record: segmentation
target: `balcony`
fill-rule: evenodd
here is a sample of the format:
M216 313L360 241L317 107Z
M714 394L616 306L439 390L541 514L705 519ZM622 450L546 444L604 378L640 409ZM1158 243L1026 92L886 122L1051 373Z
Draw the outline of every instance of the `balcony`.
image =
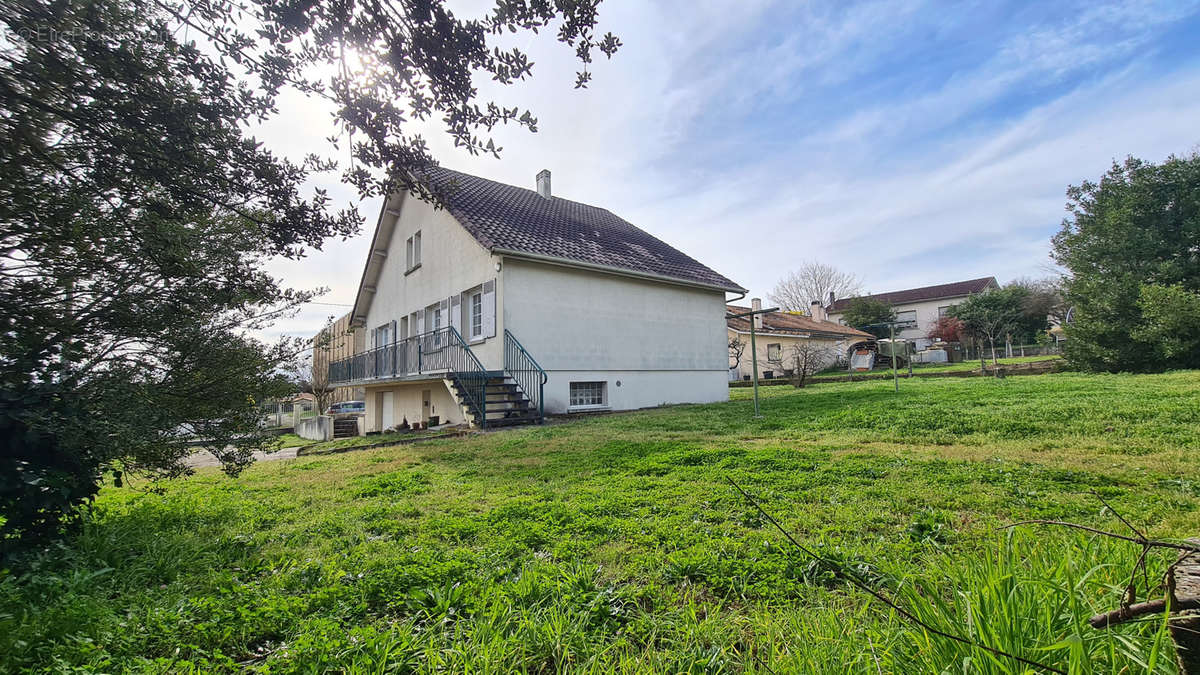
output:
M359 385L381 380L418 380L482 369L478 360L457 331L451 326L404 339L357 354L351 357L330 363L328 376L330 385Z

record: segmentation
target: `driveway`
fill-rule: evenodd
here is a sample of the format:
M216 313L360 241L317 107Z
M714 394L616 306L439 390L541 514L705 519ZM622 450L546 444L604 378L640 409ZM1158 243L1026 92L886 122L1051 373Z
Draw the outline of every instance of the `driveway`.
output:
M220 462L208 450L203 450L190 455L186 461L188 465L194 468L211 467L216 467L220 466ZM287 447L271 453L261 452L255 452L254 457L255 461L270 461L296 458L298 447Z

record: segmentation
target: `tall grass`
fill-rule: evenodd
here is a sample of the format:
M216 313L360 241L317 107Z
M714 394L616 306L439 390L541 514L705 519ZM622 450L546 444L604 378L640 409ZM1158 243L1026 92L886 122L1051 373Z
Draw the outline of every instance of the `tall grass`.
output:
M528 672L1025 673L1023 665L918 629L788 546L723 479L732 475L805 544L862 573L931 625L1072 673L1174 672L1172 647L1159 620L1096 631L1085 623L1091 614L1118 606L1136 551L1129 545L1053 528L997 533L997 525L1030 517L1054 517L1100 526L1115 525L1088 492L1095 490L1156 536L1188 536L1200 529L1199 455L1200 373L1156 376L1061 376L915 383L898 398L886 385L858 384L764 393L765 420L749 418L749 401L656 410L431 443L258 464L234 481L212 472L165 485L161 493L105 489L77 537L0 573L0 672ZM1161 556L1150 562L1151 579L1171 561Z

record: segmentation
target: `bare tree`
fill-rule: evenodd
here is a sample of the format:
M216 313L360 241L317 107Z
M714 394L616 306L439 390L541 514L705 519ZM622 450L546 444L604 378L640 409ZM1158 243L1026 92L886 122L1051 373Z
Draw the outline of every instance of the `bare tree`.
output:
M838 357L838 350L825 343L809 339L796 342L789 349L789 357L793 367L792 384L796 387L804 387L809 377L836 362Z
M784 310L808 313L812 301L819 301L823 305L828 303L829 294L833 293L836 298L852 297L862 293L862 282L856 275L841 271L829 265L814 261L808 261L779 281L768 295L769 299Z
M729 357L732 362L731 369L735 369L740 367L740 361L743 356L748 343L735 334L731 336L728 343Z
M1023 310L1026 315L1035 318L1045 317L1053 324L1065 324L1068 307L1064 298L1063 282L1061 277L1046 277L1040 279L1018 278L1008 285L1024 287L1028 290L1028 294L1023 303Z
M289 378L294 381L300 392L311 394L314 400L317 415L323 414L332 402L337 387L330 383L327 365L316 364L312 354L298 356L287 368Z

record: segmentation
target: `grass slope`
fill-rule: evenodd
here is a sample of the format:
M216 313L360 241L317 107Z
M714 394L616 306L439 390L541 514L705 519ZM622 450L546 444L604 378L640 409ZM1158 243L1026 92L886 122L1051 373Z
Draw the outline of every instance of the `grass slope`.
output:
M917 630L794 551L723 480L730 475L752 491L804 543L868 576L934 624L1072 672L1174 672L1170 642L1154 620L1099 633L1083 623L1092 612L1116 606L1136 554L1127 545L1049 529L998 533L998 524L1030 517L1062 518L1116 529L1089 491L1095 490L1156 536L1191 536L1200 531L1200 372L1152 376L1079 375L904 381L897 397L888 381L763 390L763 419L753 419L749 390L735 390L731 403L664 408L400 447L258 464L234 481L212 471L167 485L162 495L131 488L104 490L81 534L22 570L0 573L0 670L351 672L632 672L1024 672L1016 664Z

